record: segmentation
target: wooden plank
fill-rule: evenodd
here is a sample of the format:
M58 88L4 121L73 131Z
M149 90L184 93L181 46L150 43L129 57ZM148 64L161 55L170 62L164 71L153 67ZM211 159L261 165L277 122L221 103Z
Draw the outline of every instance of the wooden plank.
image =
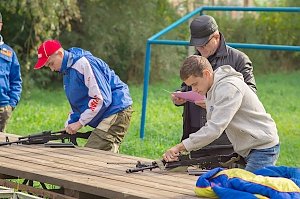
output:
M122 188L121 184L123 181L124 189L128 188L128 182L126 183L124 182L129 180L128 179L123 172L119 177L120 171L117 169L124 168L124 166L118 166L116 171L115 168L110 168L113 165L108 165L104 162L98 160L92 160L92 158L98 158L103 155L107 159L107 154L105 153L103 154L98 151L94 151L95 157L85 152L91 153L91 151L80 150L62 149L59 150L55 149L32 147L11 147L6 147L7 154L1 151L1 156L5 155L7 159L11 159L12 162L17 161L22 162L25 164L24 159L28 158L27 161L32 161L33 158L38 158L40 161L29 162L27 167L31 167L38 170L43 173L44 172L48 172L49 166L44 165L49 165L52 167L56 165L64 167L60 168L50 168L50 172L56 172L60 171L73 173L69 170L71 165L75 163L72 168L75 172L80 172L81 176L87 175L87 179L99 180L99 177L104 178L106 182L110 182L113 186L114 184L118 187L113 187L113 189ZM189 189L188 195L182 195L176 193L172 195L172 191L160 190L156 189L161 186L160 182L148 182L144 179L140 179L141 175L130 175L129 181L133 179L134 186L140 189L139 194L145 195L146 194L152 196L147 198L172 197L195 197L193 192ZM99 173L94 173L87 169L86 170L78 169L78 168L83 166L92 167L92 170L95 170L99 164L103 164L98 168L105 169L101 171L104 173L99 176ZM183 189L178 184L178 179L176 179L176 191ZM145 183L149 186L154 186L152 187L147 187L147 190L145 190L145 186L138 186L139 183ZM125 160L130 159L137 159L127 156L122 156ZM38 164L43 164L37 166L37 169L32 165L33 163ZM109 169L110 169L114 172L110 173L104 172ZM60 181L65 180L63 176L60 176ZM68 153L66 154L59 154L58 152ZM16 157L17 153L19 156L16 161ZM115 158L115 155L108 154ZM75 154L71 158L70 154ZM152 178L153 173L148 172L150 173ZM162 187L165 189L170 189L166 187ZM76 179L72 179L72 181L76 181ZM65 165L62 164L67 162L67 164ZM4 160L0 162L7 161L8 160ZM53 173L51 173L52 177L53 179ZM46 156L42 155L46 153ZM76 174L70 174L72 176ZM100 183L100 186L104 185ZM192 184L192 190L194 187ZM100 191L103 193L104 190ZM14 168L17 170L19 168ZM193 185L195 182L193 180ZM88 156L88 159L85 157ZM48 158L48 162L46 161ZM124 159L120 159L123 161ZM88 162L85 164L83 163ZM54 179L51 180L55 181Z
M93 149L84 147L79 151L79 153L74 154L79 157L83 157L86 159L91 160L95 160L103 162L104 164L111 163L128 163L130 164L115 164L115 166L118 165L119 168L123 168L123 172L124 171L129 168L135 167L135 165L137 162L137 160L144 162L152 163L150 162L154 161L149 159L143 158L139 158L131 156L120 154L116 154L109 152L105 151L101 151L101 153L97 152L98 150ZM159 169L155 169L151 172L147 171L143 172L151 175L153 173L158 173L165 174L173 176L178 176L178 172L169 172L161 171ZM71 152L67 150L58 150L54 152L64 154L68 154ZM182 179L183 178L191 179L191 176L187 175L183 175L181 174L186 172L180 172L179 175ZM94 152L98 154L97 156L93 155L91 155L91 152ZM46 149L48 148L44 149L42 150L48 150ZM106 157L110 156L109 157L109 158ZM82 155L77 155L80 154Z
M59 157L58 153L59 154L66 154L61 158L67 158L72 160L73 161L75 157L76 157L79 161L84 159L85 164L87 160L87 162L92 165L99 166L99 165L107 167L111 169L116 169L123 172L124 174L126 169L134 167L136 163L136 161L142 159L130 156L124 155L126 156L116 154L109 152L96 150L88 151L82 150L82 148L79 149L81 150L76 150L72 148L66 149L54 149L39 147L38 149L37 147L38 152L31 153L35 155L38 153L50 155L52 152L55 159ZM178 176L177 173L171 172L159 171L159 169L150 172L148 171L141 173L143 172L138 173L141 175L147 175L154 176L152 175L158 176L155 173L165 174L174 176ZM108 165L107 164L109 158L109 162L116 162L114 163L125 162L131 163L133 164L126 165L122 164L118 165L119 164L113 165L114 164ZM186 179L184 178L191 180L191 179L196 180L195 176L183 175L180 173L181 178ZM152 160L141 158L144 160L148 160L148 162L151 162ZM70 158L70 154L72 154L72 158ZM124 157L129 159L124 159ZM57 160L52 160L55 161ZM129 175L131 174L126 174ZM176 182L177 184L177 179Z
M136 198L170 198L185 195L170 192L168 191L158 191L157 189L148 187L146 190L143 185L132 185L122 181L107 179L96 178L92 176L80 173L72 173L70 172L66 173L60 169L47 167L39 165L35 168L32 164L30 165L24 164L24 162L17 160L5 159L5 162L0 162L0 170L10 174L11 175L16 175L20 178L33 179L42 182L54 184L60 184L70 189L77 190L77 188L82 189L78 191L90 193L92 194L110 198L124 198L128 196ZM21 164L23 163L24 167L21 172L15 165ZM51 173L51 175L45 175L45 171L49 168L48 174Z
M120 176L124 177L123 181L130 182L132 181L132 177L136 176L134 175L126 174L123 170L124 174L123 175L118 172L114 171L114 169L100 168L102 167L89 165L87 169L80 169L87 166L86 164L80 163L79 164L74 161L74 157L66 156L65 157L70 159L67 159L71 161L69 165L65 160L65 159L61 161L57 160L57 155L54 160L49 159L49 153L47 157L41 154L38 158L35 153L33 158L37 158L38 162L34 162L43 165L50 165L55 168L57 164L63 164L62 169L73 172L73 171L87 174L100 177L99 174L105 173L106 175L107 173L111 174L109 177L116 179L120 178ZM161 183L160 187L162 188L169 189L169 187L162 186L166 183L171 186L174 187L179 186L177 188L176 192L183 187L178 185L178 183L177 179L173 181L175 183L170 184L168 178L164 179L166 180L161 180L159 179L153 182L157 183ZM139 185L141 179L143 180L145 179L141 176L137 175L137 176L133 181L132 183L138 183ZM30 157L21 155L18 159L25 161L30 161L31 159ZM152 185L151 183L150 183L152 179L151 179L146 183L143 184L146 186L157 186L157 184ZM97 170L97 172L92 172L89 170ZM18 157L18 155L14 155L14 159ZM2 156L6 156L2 154L4 153L0 153ZM16 151L17 154L20 151ZM11 151L10 153L7 155L11 155ZM188 186L188 189L190 189L190 186ZM103 165L106 166L107 164Z
M118 175L122 175L131 177L132 176L149 176L151 182L153 178L157 182L166 182L164 183L171 182L170 186L176 187L178 184L178 179L173 178L169 179L169 174L173 172L169 172L163 171L159 172L143 172L132 174L128 174L124 171L131 166L122 165L116 165L108 164L102 159L108 159L107 156L112 155L109 159L113 158L115 154L112 153L107 155L106 157L101 157L97 149L97 154L91 153L95 155L88 154L84 156L78 155L77 150L75 153L73 149L60 150L57 152L52 152L47 149L42 149L42 147L39 151L34 153L35 158L37 154L42 155L38 158L44 159L43 154L47 154L48 158L52 158L54 162L60 163L64 163L64 160L68 160L72 161L72 165L80 167L84 166L81 164L88 164L89 169L94 167L101 172L111 172ZM182 175L182 172L180 176L187 177L181 179L181 182L191 183L191 179L194 184L198 177L194 176ZM119 159L112 160L118 164L118 161L122 161L119 156ZM163 175L157 175L156 173L165 174ZM103 167L102 170L99 170L99 167ZM69 154L73 153L72 158ZM132 168L135 165L131 165ZM46 152L43 150L47 150ZM25 150L27 149L22 149Z

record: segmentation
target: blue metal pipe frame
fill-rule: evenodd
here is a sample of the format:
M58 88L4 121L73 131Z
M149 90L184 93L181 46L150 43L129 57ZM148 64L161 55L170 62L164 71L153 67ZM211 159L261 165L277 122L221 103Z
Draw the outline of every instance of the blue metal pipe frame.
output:
M188 41L164 40L156 40L161 36L185 22L192 17L198 14L202 15L203 11L245 11L268 12L300 12L300 7L237 7L215 6L209 7L205 5L204 7L200 7L196 9L188 14L184 16L172 24L154 35L147 40L146 49L144 78L143 97L142 111L140 129L140 138L143 139L145 135L145 131L146 111L148 92L148 88L150 73L151 44L172 45L189 45ZM300 51L300 46L271 45L259 44L253 44L231 43L226 43L230 46L237 48L256 49L273 50L296 51Z

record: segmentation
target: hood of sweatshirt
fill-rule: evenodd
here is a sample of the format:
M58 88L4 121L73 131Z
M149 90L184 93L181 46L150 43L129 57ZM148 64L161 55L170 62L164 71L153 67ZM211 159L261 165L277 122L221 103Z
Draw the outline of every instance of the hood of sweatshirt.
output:
M215 70L214 75L214 84L218 84L217 83L222 81L226 78L227 80L227 77L237 77L242 80L244 81L243 76L243 75L235 70L229 65L225 65L221 66Z
M218 67L214 72L214 79L213 84L209 90L207 94L209 95L212 91L214 87L215 87L220 83L224 82L225 81L230 81L230 78L227 77L236 77L244 81L243 76L242 74L238 72L229 65L225 65Z

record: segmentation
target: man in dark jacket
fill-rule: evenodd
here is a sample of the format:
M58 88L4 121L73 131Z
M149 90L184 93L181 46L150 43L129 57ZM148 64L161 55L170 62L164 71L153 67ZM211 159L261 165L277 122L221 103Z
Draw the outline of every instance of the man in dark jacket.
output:
M217 23L214 18L208 15L202 15L195 18L190 25L191 36L190 45L195 46L196 54L206 57L212 66L214 70L223 65L229 65L242 74L245 82L256 93L256 85L253 73L252 63L246 54L238 50L226 45L225 39L221 32L219 32ZM184 105L183 120L183 133L182 140L188 138L190 134L195 132L205 125L206 121L206 116L205 101L200 101L193 103L172 96L173 103L176 105ZM230 143L225 133L223 133L219 138L205 148L201 149L197 154L208 155L214 153L219 153L218 147L222 148L223 146L228 149L222 151L229 154L232 150ZM180 90L184 92L192 89L183 83ZM217 149L214 151L211 149Z

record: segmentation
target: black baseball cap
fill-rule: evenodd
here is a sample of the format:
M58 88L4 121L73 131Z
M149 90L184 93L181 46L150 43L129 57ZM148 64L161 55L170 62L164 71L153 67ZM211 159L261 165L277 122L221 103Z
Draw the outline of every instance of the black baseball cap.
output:
M197 17L191 22L190 27L191 36L190 43L191 46L202 46L206 44L209 39L209 36L213 33L218 30L218 26L215 20L212 16L206 15L202 15Z

